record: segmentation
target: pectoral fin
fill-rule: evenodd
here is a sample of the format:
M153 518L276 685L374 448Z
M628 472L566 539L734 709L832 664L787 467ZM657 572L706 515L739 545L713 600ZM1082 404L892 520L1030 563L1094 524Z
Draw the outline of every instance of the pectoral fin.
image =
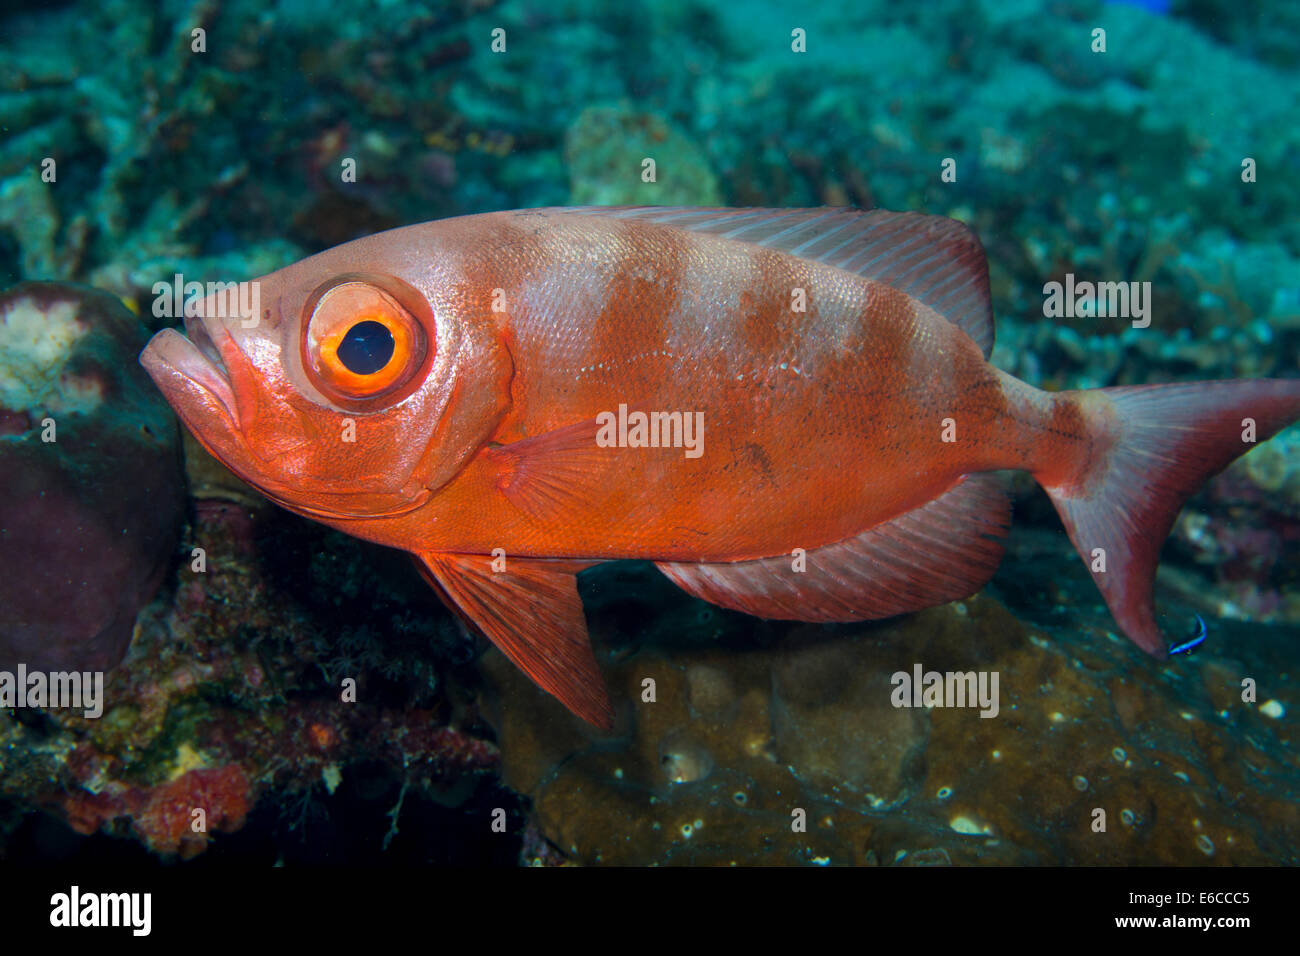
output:
M588 563L509 558L505 570L494 572L490 556L426 552L413 555L424 574L456 610L466 617L537 684L581 718L603 730L613 728L613 712L588 637L582 606L576 587L576 571Z
M497 488L517 507L539 520L556 520L563 515L591 507L600 491L600 479L610 458L610 451L597 444L598 425L595 420L577 423L513 443L490 448L484 454L497 468Z

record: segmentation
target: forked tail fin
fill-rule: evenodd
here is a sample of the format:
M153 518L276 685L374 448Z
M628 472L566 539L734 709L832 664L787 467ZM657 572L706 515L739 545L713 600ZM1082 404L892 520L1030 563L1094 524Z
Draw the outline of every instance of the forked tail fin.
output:
M1146 652L1161 658L1168 652L1154 615L1153 588L1160 549L1185 501L1208 479L1238 457L1300 417L1300 380L1230 380L1226 381L1111 388L1069 394L1084 417L1092 442L1092 454L1069 476L1044 483L1070 536L1123 632Z

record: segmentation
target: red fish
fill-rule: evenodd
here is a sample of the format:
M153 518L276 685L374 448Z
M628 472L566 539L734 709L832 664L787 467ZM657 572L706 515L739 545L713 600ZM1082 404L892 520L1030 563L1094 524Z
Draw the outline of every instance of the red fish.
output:
M186 425L229 468L282 506L359 537L410 552L439 592L543 688L591 724L610 727L612 713L588 639L575 574L595 562L650 559L684 590L717 604L767 618L825 622L882 618L971 595L990 579L1001 555L1010 506L992 471L1026 469L1047 490L1120 628L1147 653L1167 653L1152 605L1158 551L1184 501L1205 479L1300 416L1300 380L1227 381L1046 393L989 365L993 329L985 255L969 229L943 217L856 210L585 208L501 212L414 225L344 244L259 279L259 314L241 317L216 293L185 323L189 338L167 329L151 341L141 360Z

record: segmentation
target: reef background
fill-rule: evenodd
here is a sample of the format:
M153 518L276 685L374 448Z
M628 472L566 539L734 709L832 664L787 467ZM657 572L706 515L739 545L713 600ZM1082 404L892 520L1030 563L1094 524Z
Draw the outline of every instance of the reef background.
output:
M614 740L593 740L458 626L400 557L270 508L187 440L188 514L170 575L139 619L129 656L109 677L110 710L97 722L54 712L0 712L0 856L13 862L71 858L385 862L919 862L1294 863L1300 827L1295 636L1300 619L1300 430L1292 428L1231 467L1188 504L1164 552L1156 602L1171 635L1205 615L1211 636L1196 655L1157 665L1120 638L1045 497L1022 475L1007 561L977 598L882 624L828 629L760 622L694 602L639 564L596 569L582 580L593 635L614 689L656 673L662 702L652 716L625 717ZM0 24L0 287L32 279L83 283L116 295L151 329L154 282L249 279L356 236L403 224L498 209L577 203L801 206L854 204L946 214L970 223L987 248L998 331L993 363L1037 386L1056 389L1232 377L1296 376L1300 367L1300 7L1293 3L935 0L922 4L535 0L106 3L6 4ZM999 669L1004 685L1001 719L883 707L882 681L916 661L938 670ZM1118 318L1043 319L1043 285L1068 273L1093 281L1151 281L1154 310L1146 330ZM365 706L341 707L335 688L342 675L358 676ZM1112 810L1111 837L1092 835L1085 819L1095 805ZM189 833L185 809L205 805L214 834ZM809 808L809 833L788 837L791 803ZM0 383L29 359L10 350L0 357ZM792 29L806 30L807 53L792 52ZM656 159L657 182L641 181L644 157ZM504 834L485 822L497 807L507 814ZM357 182L340 180L343 159L356 160ZM1241 700L1242 678L1258 682L1257 700ZM56 161L57 183L41 181L43 159ZM957 161L956 183L939 178L946 157ZM1091 50L1093 28L1106 29L1106 52ZM0 429L0 443L24 438L18 425Z

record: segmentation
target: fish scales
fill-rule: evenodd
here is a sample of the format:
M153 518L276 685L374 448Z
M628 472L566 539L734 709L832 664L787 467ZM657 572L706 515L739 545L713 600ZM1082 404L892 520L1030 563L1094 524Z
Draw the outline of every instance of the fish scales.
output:
M1011 514L995 471L1025 469L1045 488L1122 631L1151 655L1169 652L1154 612L1153 584L1159 549L1185 499L1211 474L1300 416L1300 381L1230 381L1053 393L1041 392L991 366L992 321L984 252L970 230L942 217L860 210L591 209L498 212L406 227L339 246L257 280L262 306L254 316L235 315L219 295L207 297L181 333L159 332L140 358L186 425L212 453L282 506L362 538L407 550L444 599L575 715L604 728L615 719L588 642L575 574L599 560L649 559L682 588L716 604L764 617L814 621L865 620L969 596L993 575ZM636 447L637 416L676 425L664 447ZM382 362L367 350L382 340Z
M943 418L958 411L956 389L973 387L953 378L957 352L973 353L963 368L997 403L999 383L966 338L940 317L887 286L783 253L658 225L581 219L555 227L533 250L538 263L510 263L534 279L521 280L505 271L483 279L505 289L512 337L531 362L517 372L516 403L494 440L518 440L634 402L647 408L702 413L711 450L704 461L644 453L609 455L605 468L635 481L592 481L617 488L604 509L614 526L563 521L562 540L554 528L504 501L481 524L493 541L510 541L519 553L644 557L756 557L820 546L894 516L956 481L974 459L978 423L971 418L972 440L956 445L947 474L907 467L908 458L940 434ZM870 448L874 457L869 475L843 469L845 448ZM448 499L439 522L449 528L466 509L460 500ZM464 539L449 543L451 550L481 550L487 541ZM807 312L790 307L793 289L807 290ZM754 498L737 493L751 486L760 493ZM726 427L739 419L747 424L743 431ZM949 395L934 387L949 382Z

